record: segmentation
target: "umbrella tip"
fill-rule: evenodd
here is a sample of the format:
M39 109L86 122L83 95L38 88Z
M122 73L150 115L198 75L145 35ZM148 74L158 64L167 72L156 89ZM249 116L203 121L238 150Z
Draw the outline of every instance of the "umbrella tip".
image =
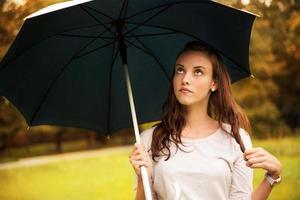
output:
M4 101L4 103L7 107L10 103L9 100L7 98L3 97L2 97Z
M256 78L255 77L252 73L250 77L252 78Z

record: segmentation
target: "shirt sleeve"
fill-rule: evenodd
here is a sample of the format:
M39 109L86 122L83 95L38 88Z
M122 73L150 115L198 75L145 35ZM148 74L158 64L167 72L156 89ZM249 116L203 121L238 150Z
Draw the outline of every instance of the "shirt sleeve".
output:
M246 162L243 157L243 153L240 149L239 145L237 143L236 150L236 157L235 161L233 165L232 180L231 188L229 198L231 200L251 200L251 195L253 188L252 189L253 173L253 169L247 166L246 167ZM240 129L240 135L246 149L251 148L252 148L252 143L249 135L244 129Z

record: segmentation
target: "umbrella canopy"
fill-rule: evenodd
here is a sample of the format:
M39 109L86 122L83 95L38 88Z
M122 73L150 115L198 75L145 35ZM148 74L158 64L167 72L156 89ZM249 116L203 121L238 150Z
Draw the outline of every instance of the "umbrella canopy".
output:
M142 123L160 119L162 105L166 98L171 81L171 76L177 53L187 41L196 40L202 41L219 52L223 58L228 69L232 83L250 75L249 62L248 58L251 29L255 16L208 0L189 1L159 0L143 1L139 0L123 1L119 0L101 1L84 0L61 3L41 10L27 17L17 37L0 64L0 95L4 96L14 104L21 112L29 125L51 124L78 127L96 130L102 133L110 133L122 128L128 127L132 125L124 74L122 64L128 63L131 78L133 94L135 100L138 122Z

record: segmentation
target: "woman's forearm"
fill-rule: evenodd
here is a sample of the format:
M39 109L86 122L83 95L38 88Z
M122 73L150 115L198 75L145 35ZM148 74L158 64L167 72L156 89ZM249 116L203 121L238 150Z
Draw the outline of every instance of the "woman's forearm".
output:
M272 190L272 188L270 184L266 179L265 177L262 182L260 184L256 189L256 190L252 192L251 199L254 200L266 200L270 194ZM279 177L277 176L272 177L275 179Z
M144 191L142 180L141 178L138 178L137 183L137 189L136 193L135 200L145 200L145 196Z
M143 184L142 179L140 176L137 181L137 190L135 200L145 200L145 196ZM152 186L151 184L150 185L152 193L153 196ZM152 183L152 178L149 179L150 183L151 183ZM152 199L154 200L154 198L152 195Z

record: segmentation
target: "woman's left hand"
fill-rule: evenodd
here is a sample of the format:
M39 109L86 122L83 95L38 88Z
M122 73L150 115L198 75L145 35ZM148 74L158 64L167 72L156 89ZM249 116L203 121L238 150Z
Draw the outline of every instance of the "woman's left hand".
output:
M274 177L276 177L280 175L281 171L281 164L279 160L274 156L264 149L260 147L258 147L256 148L246 149L244 153L244 158L248 167L255 168L261 168L266 170L268 174L269 174Z

